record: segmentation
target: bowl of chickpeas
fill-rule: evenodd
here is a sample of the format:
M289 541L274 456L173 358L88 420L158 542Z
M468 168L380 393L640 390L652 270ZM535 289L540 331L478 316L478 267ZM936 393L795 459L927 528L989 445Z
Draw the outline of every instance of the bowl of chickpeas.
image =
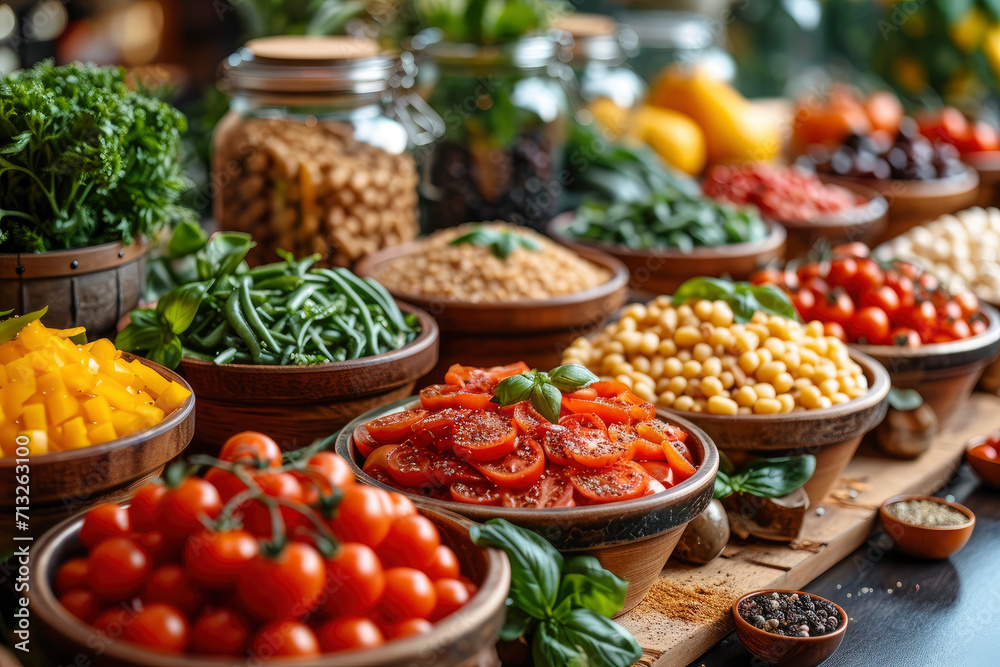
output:
M531 367L550 368L558 365L561 352L576 337L599 326L626 302L629 273L624 264L610 256L592 249L570 250L531 230L503 222L469 224L443 230L421 239L379 251L362 260L354 269L360 276L370 276L385 286L395 298L414 304L433 315L441 330L441 352L437 367L422 379L421 384L442 383L445 372L454 363L487 367L507 364L510 359L522 359Z
M814 505L825 497L855 452L863 436L885 417L890 382L887 371L871 357L847 347L841 340L824 335L821 322L804 323L759 311L747 322L737 322L731 307L725 301L704 299L673 306L670 297L660 296L645 304L635 303L624 308L619 319L596 333L576 339L564 353L563 363L580 363L601 377L625 382L639 396L668 411L681 414L704 430L738 467L754 458L812 454L816 456L816 472L803 488Z

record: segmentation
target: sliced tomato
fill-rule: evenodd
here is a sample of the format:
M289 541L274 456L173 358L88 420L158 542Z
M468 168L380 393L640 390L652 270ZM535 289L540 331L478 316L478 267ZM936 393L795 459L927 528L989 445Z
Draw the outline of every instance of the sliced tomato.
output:
M623 462L606 468L595 470L577 470L569 475L570 481L574 488L582 497L591 502L603 503L627 500L639 497L644 493L651 478L642 467L632 462Z
M551 425L542 428L541 435L537 440L542 444L545 455L549 462L561 466L571 466L573 463L565 449L563 439L563 433L569 429L563 426Z
M657 445L667 441L674 443L674 448L691 463L693 463L692 455L686 445L687 433L683 430L659 420L653 420L636 424L636 431L639 436Z
M371 436L365 424L360 424L353 433L353 441L355 446L361 455L366 458L377 448L382 445Z
M594 414L575 414L562 418L559 424L567 429L559 432L563 448L571 462L591 468L601 468L609 466L628 456L632 451L627 443L617 440L613 440L603 422Z
M510 365L485 368L474 367L455 364L451 366L445 376L445 381L450 384L458 385L468 390L492 393L493 388L502 380L508 377L531 370L525 362L518 362Z
M564 399L567 398L590 400L595 400L598 396L597 392L592 387L588 386L588 387L563 395Z
M514 451L516 435L514 425L495 413L483 411L472 411L463 419L453 426L449 441L454 452L459 458L478 461L490 461L505 457Z
M389 474L388 463L388 457L398 445L384 445L377 448L367 457L363 466L363 471L373 477L382 479ZM382 475L377 475L377 473L385 473Z
M666 461L674 471L674 478L677 483L683 482L696 472L695 466L676 449L677 445L684 447L683 443L676 443L672 441L666 440L661 445L665 453Z
M624 459L641 461L654 460L664 460L665 456L660 445L648 441L638 436L633 426L625 424L613 424L608 427L609 436L612 440L620 442L629 448L629 454Z
M546 468L540 478L528 489L521 491L502 491L501 506L531 509L541 509L575 507L574 488L564 470L555 468Z
M616 398L617 401L624 404L632 421L639 422L656 419L656 410L654 405L642 399L628 389Z
M431 463L431 469L439 483L446 487L458 483L472 484L483 482L485 479L479 471L468 463L458 458L451 452L441 452L436 454Z
M431 468L432 454L426 449L417 447L408 442L399 445L387 455L387 468L390 476L399 483L409 487L416 487L439 484Z
M656 479L650 479L646 489L643 495L646 496L666 491L666 487Z
M371 421L366 424L367 429L372 438L383 444L399 443L409 438L413 431L413 427L419 423L428 413L424 410L409 410L390 414Z
M501 497L500 491L491 483L487 482L481 482L473 484L459 483L451 485L450 492L452 499L458 502L481 505L499 505Z
M572 413L581 414L592 414L597 416L606 423L630 423L632 420L627 407L616 399L598 398L592 400L576 399L563 397L563 406Z
M591 384L588 388L594 390L598 397L609 398L614 398L626 391L630 391L628 385L621 382L609 380L600 380Z
M433 445L440 449L450 449L450 436L455 425L472 414L471 410L448 408L437 412L432 412L423 419L417 427L411 439L415 444L423 446Z
M658 461L647 461L639 463L652 479L662 484L665 488L669 488L675 485L673 468L667 463Z
M516 425L523 433L532 437L538 437L540 429L551 425L551 423L544 417L531 405L529 401L522 401L514 405L513 419Z
M543 474L545 466L545 457L541 446L533 439L527 436L521 436L517 438L515 450L505 458L489 462L473 462L472 465L488 479L498 486L507 489L522 489L532 486Z
M428 410L437 411L451 408L485 410L496 406L491 403L492 394L479 392L467 391L461 387L450 385L431 385L420 390L420 398L422 406Z

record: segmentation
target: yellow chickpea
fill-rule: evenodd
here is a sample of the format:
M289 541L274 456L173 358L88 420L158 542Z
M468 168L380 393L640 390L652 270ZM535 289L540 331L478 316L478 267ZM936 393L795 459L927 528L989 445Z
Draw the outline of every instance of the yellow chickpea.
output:
M657 396L654 390L654 386L652 384L644 382L637 382L634 386L633 390L636 395L642 399L651 403L655 403Z
M750 407L740 406L738 410L738 414L743 415L748 415L753 413L752 407Z
M805 334L810 337L818 339L824 337L824 326L822 322L818 320L813 320L806 324L805 329Z
M791 391L794 386L794 379L790 373L785 372L776 376L771 382L777 393L782 394Z
M693 359L701 363L705 362L708 359L713 356L713 349L709 344L701 342L695 345L692 351Z
M642 334L638 347L638 352L644 355L651 355L657 352L659 347L660 341L659 337L653 332L648 331Z
M684 362L690 361L692 358L691 349L680 349L676 354L676 358Z
M679 375L672 378L668 386L668 390L679 396L684 393L688 382L685 377Z
M749 374L755 372L761 363L758 353L754 351L744 351L739 358L739 366L745 373Z
M770 335L782 340L789 340L791 336L791 321L782 317L772 317L767 320L767 325Z
M653 356L649 359L649 367L646 372L655 380L661 378L663 375L666 359L662 356L657 354Z
M822 396L821 390L817 386L813 385L801 389L799 394L798 403L808 409L817 409L820 405L820 400Z
M681 375L683 367L683 363L678 357L669 357L664 361L663 377L673 377Z
M671 407L676 399L676 395L671 391L667 390L659 394L657 398L657 404L667 407Z
M688 380L687 385L685 389L685 394L693 396L700 393L700 386L701 380L698 378L693 378Z
M845 392L850 398L858 398L864 396L869 390L866 388L857 387L857 388L850 389Z
M758 400L763 398L770 399L774 399L776 396L776 392L773 386L766 382L759 382L753 387Z
M718 357L712 356L702 361L702 376L720 376L722 372L722 362Z
M680 326L675 332L673 338L679 348L692 348L703 340L700 330L692 326Z
M746 330L735 335L734 351L742 354L742 353L756 350L760 343L760 338L758 334L752 331Z
M822 356L827 353L829 346L828 341L824 338L810 338L805 341L804 346L818 355Z
M739 406L748 407L752 407L757 399L757 395L753 387L745 386L738 389L734 397L735 400Z
M695 398L694 403L691 409L691 412L698 413L707 412L707 399Z
M773 357L777 357L785 353L786 346L783 340L773 337L769 337L764 340L763 346L771 352Z
M782 404L775 398L771 397L772 398L761 398L756 401L753 406L753 412L756 414L776 414L781 412L782 408Z
M762 364L756 371L755 376L757 379L763 382L771 382L779 375L786 372L787 369L784 363L780 361L770 361Z
M815 373L816 369L812 364L804 363L798 367L798 375L801 377L811 378Z
M626 313L618 322L618 331L637 331L637 320Z
M729 398L727 398L717 395L709 397L707 403L708 413L712 414L729 415L737 415L739 407L736 402Z
M612 340L605 343L602 347L605 353L616 353L623 354L625 351L624 345L618 340Z
M631 390L634 386L634 381L632 377L626 374L618 374L613 379L624 384Z
M636 352L642 339L642 334L636 331L624 330L615 335L615 340L619 341L624 348L626 353L630 354Z
M794 388L801 390L807 387L813 386L813 383L811 379L807 377L799 377L794 380Z
M659 318L659 322L665 333L666 332L672 332L678 327L678 311L671 307L669 307L664 309Z
M659 394L668 390L671 378L662 377L656 381L655 389Z
M701 379L700 386L702 393L709 397L720 395L724 390L721 380L717 377L713 376L709 376Z
M836 392L831 398L831 400L834 405L848 402L852 399L845 393L841 392Z
M717 327L728 327L732 324L734 317L732 309L726 301L718 300L712 303L711 323Z
M640 356L635 356L632 360L632 365L635 371L650 375L651 362L648 357Z
M690 411L694 405L694 399L689 396L678 396L673 403L672 408L682 411Z
M785 363L787 368L792 369L797 369L801 364L801 357L795 344L789 344L786 348L785 353L778 358Z
M699 300L694 304L693 309L695 315L702 321L710 321L713 313L713 302L708 300Z
M722 371L719 375L721 381L724 388L728 390L732 388L735 384L735 378L734 374L730 371Z
M791 394L785 393L779 393L776 398L781 404L781 413L789 413L795 408L795 399Z
M773 361L773 356L771 352L767 348L761 347L756 351L758 356L760 360L761 365Z
M627 306L623 312L623 318L627 317L632 318L637 322L645 319L647 312L646 305L639 303L632 303Z
M769 337L770 333L766 325L752 322L746 325L747 331L756 333L760 340L764 340Z
M734 343L734 337L728 328L719 327L714 329L709 337L708 341L713 347L720 346L727 348Z
M827 397L831 397L840 391L840 383L837 379L833 378L832 379L824 380L818 385L822 394Z
M650 326L657 324L664 309L654 301L646 304L646 315L642 322Z
M676 344L672 338L661 338L660 343L657 350L659 354L665 357L671 357L676 355L678 349Z
M827 396L821 396L819 400L819 409L829 408L833 405L831 398Z
M692 360L685 362L682 369L681 375L689 379L698 377L701 372L701 364L696 360Z
M812 377L814 383L819 384L826 380L832 379L836 377L836 366L828 360L824 360L816 369Z

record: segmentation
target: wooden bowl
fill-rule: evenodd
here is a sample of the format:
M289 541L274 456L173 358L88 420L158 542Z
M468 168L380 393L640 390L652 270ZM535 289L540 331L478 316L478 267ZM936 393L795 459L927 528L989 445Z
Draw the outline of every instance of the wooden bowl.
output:
M816 458L816 471L803 488L809 497L811 506L818 506L830 491L858 447L863 436L883 419L888 408L889 376L879 363L865 355L851 350L851 358L861 366L869 382L870 391L862 397L828 408L772 415L719 415L668 410L671 414L683 416L704 430L738 468L756 458L813 454Z
M1000 205L1000 151L982 151L964 155L962 159L978 172L980 181L977 205L986 208Z
M971 438L966 445L966 458L973 469L983 482L992 487L996 488L1000 488L1000 459L993 459L987 458L973 451L975 447L985 443L989 437L984 435ZM994 432L994 438L998 432Z
M746 649L761 662L778 667L814 667L824 662L836 651L842 641L849 623L849 617L839 605L813 594L800 591L768 589L749 593L736 600L731 608L738 637ZM743 600L760 595L769 595L773 592L803 595L824 600L836 608L842 619L841 625L833 632L826 635L814 637L787 637L770 633L755 627L742 618L738 610L739 605Z
M242 364L222 364L186 358L182 359L179 369L199 397L193 450L215 455L226 439L235 433L250 429L268 433L284 449L300 448L340 428L357 414L412 394L417 379L433 368L438 358L438 328L433 318L413 306L401 302L401 311L418 316L421 332L415 339L400 349L354 360L309 366L285 366Z
M946 213L953 213L976 204L979 191L979 177L975 169L967 166L962 173L950 177L929 180L875 179L860 179L817 173L822 181L846 187L850 184L859 184L872 189L881 194L888 202L888 222L883 232L870 245L875 245L895 237L928 220L933 220Z
M386 667L484 665L497 664L494 646L505 616L505 602L510 586L511 574L509 562L502 551L476 547L469 538L470 522L451 513L420 510L439 527L443 543L454 549L464 573L469 573L480 589L461 610L437 622L429 633L388 643L374 650L354 651L306 659L276 659L265 664L276 667ZM66 520L48 533L32 547L33 561L29 579L31 611L44 640L34 643L45 647L47 658L65 658L60 664L85 664L103 667L225 667L235 664L256 664L254 659L216 659L162 654L117 640L121 629L110 625L107 634L100 633L68 613L56 599L51 584L58 567L68 559L82 555L79 533L83 517Z
M677 287L691 277L726 275L736 280L744 280L755 270L773 260L784 256L786 236L785 228L774 222L767 222L770 232L766 238L757 242L731 244L712 247L698 247L687 253L676 250L635 250L622 246L573 238L566 233L566 229L573 221L575 214L569 211L555 218L547 225L547 233L557 241L581 253L588 249L597 249L615 257L627 266L630 276L630 287L636 291L655 294L673 294Z
M853 349L858 350L880 362L888 372L892 386L902 389L915 389L938 416L939 431L947 421L967 400L985 368L1000 355L1000 314L991 306L981 303L981 309L988 321L988 330L971 338L945 343L931 344L913 348L894 346L849 345Z
M881 235L887 223L889 206L885 198L876 191L857 183L846 183L841 185L863 199L858 205L846 210L807 220L778 220L779 224L785 228L787 235L785 259L803 258L820 238L826 239L831 246L855 241L870 242Z
M893 496L885 500L879 508L879 515L882 525L893 541L896 549L903 553L919 558L939 560L947 558L961 549L968 542L975 525L975 516L972 511L962 505L931 496L906 494ZM902 522L888 513L887 506L898 502L911 500L926 500L949 506L965 514L969 518L968 523L953 527L927 527Z
M109 442L73 450L56 452L30 457L30 526L35 535L58 522L99 503L120 501L130 497L136 488L160 473L167 462L186 448L192 439L195 419L195 397L191 396L157 425ZM0 536L9 539L18 498L14 482L17 457L0 458L0 478L11 481L0 485L0 511L5 511L10 519L0 530ZM146 359L125 355L129 359L137 359L166 378L177 382L190 389L189 385L176 373Z
M421 384L441 383L448 367L455 363L486 367L506 364L514 360L524 360L530 367L549 369L560 364L562 351L578 336L601 325L606 318L625 303L627 296L628 269L614 258L591 249L579 251L581 257L610 271L612 278L600 286L572 294L541 300L523 300L500 303L477 303L421 297L390 290L395 298L414 304L433 315L441 330L441 354L435 369L421 380ZM385 265L399 257L413 253L420 242L411 242L383 249L364 258L355 268L357 275L374 277Z
M637 605L655 582L689 521L701 514L712 498L719 461L718 450L704 431L685 419L659 412L659 417L686 430L690 435L687 444L701 465L692 477L664 492L632 500L585 507L547 509L527 509L474 505L431 498L403 491L417 506L451 511L479 522L499 517L540 534L563 553L586 553L595 556L603 566L628 582L625 602L619 616ZM354 429L359 425L381 416L413 407L418 403L415 399L409 399L368 412L353 421L337 436L336 450L349 464L357 478L367 484L393 491L401 492L372 478L362 470L352 437Z

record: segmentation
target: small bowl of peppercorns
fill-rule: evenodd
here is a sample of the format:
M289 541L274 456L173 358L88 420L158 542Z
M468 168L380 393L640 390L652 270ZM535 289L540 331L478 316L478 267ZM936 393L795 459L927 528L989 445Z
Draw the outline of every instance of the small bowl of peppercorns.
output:
M824 662L837 650L844 636L848 623L848 616L841 607L823 598L800 591L766 590L749 593L735 601L732 608L737 634L746 649L759 660L775 666L813 667Z

